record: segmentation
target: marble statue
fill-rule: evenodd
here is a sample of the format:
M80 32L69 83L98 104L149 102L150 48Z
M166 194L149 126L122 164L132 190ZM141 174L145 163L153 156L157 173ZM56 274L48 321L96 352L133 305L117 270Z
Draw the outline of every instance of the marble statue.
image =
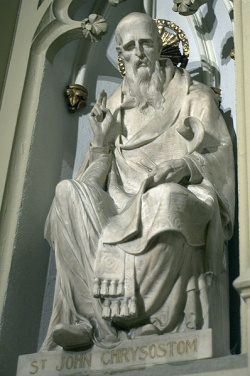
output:
M51 350L59 346L66 350L78 350L91 348L95 344L102 347L116 346L124 338L132 339L145 335L190 331L207 328L209 311L206 275L215 275L224 269L224 243L232 236L234 209L234 177L231 139L211 89L193 80L186 70L174 67L171 61L160 63L161 40L155 23L148 15L133 12L121 20L116 29L117 50L125 65L126 74L122 83L108 99L104 90L100 94L89 116L94 138L76 179L62 181L57 186L54 200L46 222L45 235L55 252L57 275L53 311L47 335L41 350Z

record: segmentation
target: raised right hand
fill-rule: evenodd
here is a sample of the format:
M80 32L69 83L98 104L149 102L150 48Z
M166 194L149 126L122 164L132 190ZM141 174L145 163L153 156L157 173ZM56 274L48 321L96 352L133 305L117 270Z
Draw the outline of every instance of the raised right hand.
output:
M93 133L94 137L92 142L92 146L100 147L104 147L108 145L108 135L113 118L113 117L110 111L106 106L107 100L107 94L103 89L99 94L95 105L89 115L89 120Z

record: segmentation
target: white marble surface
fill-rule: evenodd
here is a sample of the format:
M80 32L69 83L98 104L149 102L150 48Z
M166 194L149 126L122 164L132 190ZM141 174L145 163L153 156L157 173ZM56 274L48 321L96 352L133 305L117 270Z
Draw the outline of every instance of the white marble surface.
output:
M57 185L55 197L46 222L45 237L55 251L57 278L54 306L49 327L42 350L54 350L58 345L67 350L85 350L95 342L116 343L123 335L121 328L132 338L147 334L189 331L220 327L219 336L226 344L227 330L216 305L215 320L211 315L214 298L209 292L207 281L208 275L218 291L218 278L225 270L224 244L232 234L234 211L234 179L232 145L226 125L219 111L217 100L210 89L197 82L193 82L187 71L174 67L170 61L160 65L159 57L162 44L155 22L145 14L131 13L119 23L116 30L117 51L124 64L126 75L121 85L108 99L105 90L100 93L89 117L93 135L92 143L76 179L62 181ZM223 298L225 287L218 301Z
M18 364L17 376L37 375L38 376L63 376L65 375L78 376L100 371L113 371L133 369L139 369L143 367L148 367L160 364L197 360L212 357L212 329L173 334L167 334L159 336L146 336L140 339L126 340L115 348L109 349L104 349L94 346L91 351L79 352L51 351L25 355L20 355Z

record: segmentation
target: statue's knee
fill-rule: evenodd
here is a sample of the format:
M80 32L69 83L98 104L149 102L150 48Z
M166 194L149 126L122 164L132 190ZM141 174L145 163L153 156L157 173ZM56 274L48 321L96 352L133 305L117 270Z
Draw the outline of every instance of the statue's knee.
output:
M152 193L153 196L158 198L159 199L162 197L166 198L165 199L169 197L169 198L173 196L176 192L177 188L178 190L177 184L173 183L169 183L167 184L161 184L155 187L153 192Z
M64 200L68 198L70 195L72 191L72 184L71 180L63 180L57 184L56 189L55 195L56 199L60 200Z

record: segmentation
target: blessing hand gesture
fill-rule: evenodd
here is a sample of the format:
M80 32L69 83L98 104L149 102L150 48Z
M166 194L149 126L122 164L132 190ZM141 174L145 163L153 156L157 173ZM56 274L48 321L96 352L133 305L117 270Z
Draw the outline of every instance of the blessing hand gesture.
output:
M92 143L92 146L97 147L103 147L107 146L108 142L108 135L113 118L113 117L110 111L106 106L107 100L107 94L103 89L99 94L95 105L89 115L89 120L94 136Z

